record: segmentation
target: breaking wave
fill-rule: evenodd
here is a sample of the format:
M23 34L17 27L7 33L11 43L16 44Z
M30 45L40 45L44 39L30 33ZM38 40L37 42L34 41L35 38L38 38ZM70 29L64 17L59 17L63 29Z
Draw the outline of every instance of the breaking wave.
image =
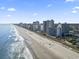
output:
M8 58L11 59L33 59L32 55L29 50L26 46L24 42L24 40L18 33L17 29L12 25L11 28L10 33L11 33L8 38L8 39L12 39L14 41L8 46L7 51L8 49Z

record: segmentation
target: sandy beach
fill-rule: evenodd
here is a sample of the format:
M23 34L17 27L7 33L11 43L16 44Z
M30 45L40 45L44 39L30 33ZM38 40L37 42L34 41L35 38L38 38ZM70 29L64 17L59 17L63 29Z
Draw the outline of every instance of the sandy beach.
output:
M33 32L18 26L15 26L18 31L18 32L25 40L25 42L31 53L33 57L33 59L79 59L79 54L71 50L66 48L65 46L64 48L62 44L55 41L51 41L47 38L41 36Z

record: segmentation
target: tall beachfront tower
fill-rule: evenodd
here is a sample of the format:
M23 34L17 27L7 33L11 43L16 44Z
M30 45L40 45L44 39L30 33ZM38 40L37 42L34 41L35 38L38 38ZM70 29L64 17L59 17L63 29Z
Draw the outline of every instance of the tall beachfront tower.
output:
M61 37L62 35L62 24L60 22L57 27L57 31L56 35L57 37Z
M62 30L63 28L62 33L62 35L65 36L69 34L70 27L69 26L67 23L63 23L65 24L62 24Z
M46 33L50 35L54 35L55 33L54 20L52 18L51 20L43 21L43 24L44 30L42 30Z
M35 21L34 23L33 21L33 31L39 31L39 21Z

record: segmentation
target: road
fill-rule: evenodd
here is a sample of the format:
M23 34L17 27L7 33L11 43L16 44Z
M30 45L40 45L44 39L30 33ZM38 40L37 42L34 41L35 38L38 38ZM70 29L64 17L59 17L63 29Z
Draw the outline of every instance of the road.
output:
M33 32L18 26L15 26L19 34L24 38L26 43L27 43L26 46L27 44L30 51L31 51L32 55L34 58L35 59L79 59L79 54L63 46L62 44L52 40L51 42L48 38L47 38L39 35Z

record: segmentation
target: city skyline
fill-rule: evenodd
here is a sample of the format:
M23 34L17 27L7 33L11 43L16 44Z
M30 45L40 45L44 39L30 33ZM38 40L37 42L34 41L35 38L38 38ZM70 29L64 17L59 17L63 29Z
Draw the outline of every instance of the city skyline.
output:
M55 23L61 22L62 23L66 22L69 23L79 23L79 19L78 21L79 15L79 0L0 0L0 23L12 23L27 22L39 21L42 22L46 20L53 19L54 19Z

